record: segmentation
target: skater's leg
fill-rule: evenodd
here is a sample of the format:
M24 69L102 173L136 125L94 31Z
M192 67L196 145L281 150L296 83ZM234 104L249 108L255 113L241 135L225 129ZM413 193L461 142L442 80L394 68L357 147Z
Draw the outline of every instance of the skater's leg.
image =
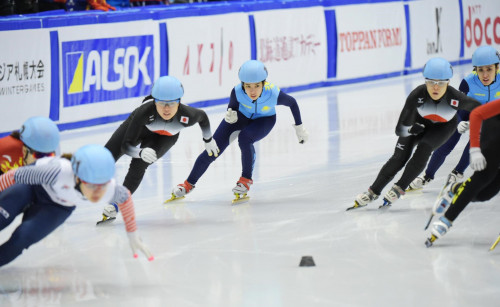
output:
M269 134L276 122L276 117L274 114L273 116L265 117L257 119L253 121L247 126L243 128L238 138L238 143L241 150L242 166L242 173L241 177L252 179L253 169L256 157L255 152L254 143L259 141Z
M34 203L25 211L22 222L16 229L8 240L0 246L0 267L12 261L23 252L23 250L38 242L49 234L65 221L71 214L75 207L68 207L55 204L46 193L40 185L37 189L37 198Z

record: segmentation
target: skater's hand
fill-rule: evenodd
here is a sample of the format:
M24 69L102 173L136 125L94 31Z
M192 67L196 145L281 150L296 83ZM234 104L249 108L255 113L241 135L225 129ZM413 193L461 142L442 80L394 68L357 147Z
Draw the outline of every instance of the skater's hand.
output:
M457 131L461 134L463 134L469 130L469 121L462 121L458 124L457 129Z
M218 154L220 151L214 139L212 137L209 142L205 141L205 147L208 154L210 156L215 155L213 156L218 157Z
M154 163L157 159L156 153L154 149L147 147L145 148L143 148L140 152L140 156L142 160L149 164Z
M424 124L416 123L408 129L408 133L412 134L413 135L417 135L423 132L425 128Z
M295 127L297 137L300 143L302 144L308 141L309 135L308 131L303 127L303 124L299 124L301 125L293 125L294 129Z
M134 258L138 258L137 250L140 250L147 258L150 261L154 260L154 257L147 247L138 236L136 231L134 232L127 232L128 237L131 248L133 252L133 256Z
M475 171L481 171L485 169L487 163L485 158L481 152L481 149L478 147L471 147L469 151L470 153L470 164L471 168Z
M230 124L236 123L238 119L237 115L237 112L232 110L233 109L229 108L226 113L225 116L225 121Z

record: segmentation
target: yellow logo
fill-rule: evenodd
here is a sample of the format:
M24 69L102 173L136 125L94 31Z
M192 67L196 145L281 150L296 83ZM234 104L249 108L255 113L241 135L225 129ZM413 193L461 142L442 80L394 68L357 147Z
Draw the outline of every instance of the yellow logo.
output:
M19 159L19 161L15 162L12 164L7 160L0 164L0 168L3 173L4 173L12 169L14 169L19 167L23 165L23 160L21 156Z
M266 81L264 85L265 90L270 90L276 87L279 91L279 88L273 84L269 82Z

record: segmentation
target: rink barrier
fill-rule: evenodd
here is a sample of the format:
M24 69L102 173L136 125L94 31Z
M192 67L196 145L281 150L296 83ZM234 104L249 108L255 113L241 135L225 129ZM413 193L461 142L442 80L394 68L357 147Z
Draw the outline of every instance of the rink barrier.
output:
M495 29L500 28L500 2L493 0L459 0L440 3L433 1L409 1L289 0L285 1L240 1L136 8L112 12L87 11L68 14L64 12L48 12L24 16L7 17L0 20L0 38L17 47L15 52L8 48L1 48L0 63L0 106L4 111L5 122L0 123L0 136L18 128L28 116L40 115L48 116L57 122L61 130L80 128L124 120L139 104L142 97L148 94L149 84L141 86L144 90L132 98L101 100L110 93L91 95L103 97L81 104L65 106L62 100L73 93L63 91L63 84L76 75L63 72L62 44L77 40L92 47L99 38L124 38L123 34L153 37L154 47L150 52L154 62L152 71L142 70L143 78L155 79L161 75L171 74L179 77L187 90L183 102L196 107L206 107L227 103L232 86L238 83L237 70L243 61L248 58L263 60L270 72L270 80L287 93L322 87L370 81L420 72L426 60L435 56L446 57L453 65L470 63L472 53L478 46L487 43L500 50L500 40ZM35 63L42 64L42 73L50 74L50 79L17 78L12 72L18 62L18 70L29 68L33 77ZM374 24L370 18L388 11L405 14L402 22L394 22L382 17L384 25ZM48 36L50 50L35 44L30 38L39 35ZM340 52L338 36L342 28L345 34L343 43L349 43L350 50ZM342 21L347 13L355 11L357 15L354 23ZM355 69L354 74L344 77L338 72L346 73L338 64ZM107 75L118 75L108 56L109 63ZM31 50L40 50L47 56L43 59ZM96 50L103 62L105 49ZM409 18L413 12L419 14L417 20ZM97 89L97 83L88 85L90 90ZM27 88L40 88L26 94ZM414 30L410 26L411 22L417 22ZM89 74L94 80L102 77ZM391 60L380 60L387 55ZM195 28L199 24L203 24L204 28ZM108 85L117 80L109 79ZM180 29L173 25L184 25ZM16 38L12 41L13 32Z

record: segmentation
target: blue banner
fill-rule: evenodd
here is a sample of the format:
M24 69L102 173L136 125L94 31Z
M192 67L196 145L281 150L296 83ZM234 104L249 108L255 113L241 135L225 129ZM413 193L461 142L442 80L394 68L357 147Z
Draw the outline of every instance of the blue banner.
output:
M62 42L63 107L68 107L80 105L149 95L154 81L154 43L153 34L144 36L137 36Z

